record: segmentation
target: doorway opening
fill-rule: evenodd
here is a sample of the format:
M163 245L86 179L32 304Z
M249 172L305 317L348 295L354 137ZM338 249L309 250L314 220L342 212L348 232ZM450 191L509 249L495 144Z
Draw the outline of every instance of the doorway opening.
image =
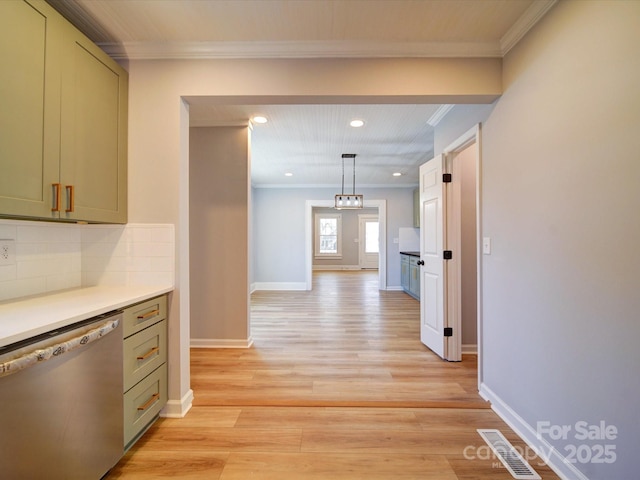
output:
M358 214L358 265L360 269L377 269L379 261L379 224L377 215L367 214Z
M315 239L313 226L315 221L314 214L314 208L330 208L334 206L334 200L307 200L305 206L305 270L306 290L312 290L313 286L314 254L314 249ZM379 252L377 256L378 282L378 290L386 290L387 285L386 277L386 200L371 200L365 199L365 208L377 208L378 228L378 248Z
M446 148L443 153L420 167L421 180L420 185L421 223L421 256L423 263L421 270L421 298L430 299L421 303L421 340L431 349L445 360L460 361L463 353L480 353L481 311L480 305L481 249L480 129L478 124ZM481 363L479 362L478 374L481 379Z

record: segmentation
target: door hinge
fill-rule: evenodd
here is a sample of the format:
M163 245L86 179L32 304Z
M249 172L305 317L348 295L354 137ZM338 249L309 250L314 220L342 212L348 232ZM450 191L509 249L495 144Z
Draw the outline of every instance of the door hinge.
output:
M444 330L444 337L450 337L453 335L453 331L452 327L445 327Z
M452 181L452 174L448 173L443 173L443 180L442 178L443 183L451 183Z
M444 250L443 253L443 257L445 260L449 260L452 259L452 251L450 250Z

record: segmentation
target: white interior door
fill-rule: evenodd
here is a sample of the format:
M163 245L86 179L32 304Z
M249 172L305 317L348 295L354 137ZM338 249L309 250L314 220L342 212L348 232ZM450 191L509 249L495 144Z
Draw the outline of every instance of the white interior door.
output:
M379 264L379 234L380 228L377 215L364 215L358 215L359 219L359 266L363 269L377 269Z
M420 329L421 341L443 359L447 358L447 343L444 330L446 323L446 304L445 261L443 257L445 230L446 202L443 179L443 172L446 168L444 155L439 155L419 167L420 179L420 261L421 267L420 278L421 282L420 289Z

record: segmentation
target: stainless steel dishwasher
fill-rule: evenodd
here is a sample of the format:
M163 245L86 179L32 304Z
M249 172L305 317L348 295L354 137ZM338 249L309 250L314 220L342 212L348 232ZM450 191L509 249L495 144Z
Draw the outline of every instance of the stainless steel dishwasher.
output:
M99 479L116 464L123 454L123 397L122 312L112 312L107 314L38 336L0 349L0 477L13 480L28 479Z

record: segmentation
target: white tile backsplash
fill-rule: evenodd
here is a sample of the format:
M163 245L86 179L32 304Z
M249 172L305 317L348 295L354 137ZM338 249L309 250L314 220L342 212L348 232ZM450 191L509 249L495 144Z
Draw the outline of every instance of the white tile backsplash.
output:
M60 290L98 285L145 285L163 283L174 284L175 270L175 227L170 224L86 225L49 223L14 220L0 220L0 238L15 239L16 265L0 267L0 301Z

